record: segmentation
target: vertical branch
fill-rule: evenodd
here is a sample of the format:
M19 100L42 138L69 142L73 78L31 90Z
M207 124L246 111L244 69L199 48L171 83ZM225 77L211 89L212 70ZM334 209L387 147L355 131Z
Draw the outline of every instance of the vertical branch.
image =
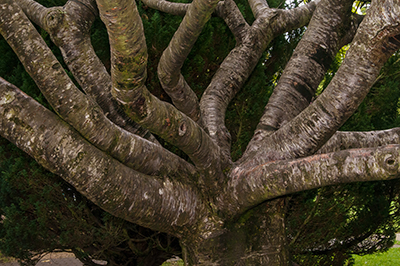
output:
M148 174L154 174L162 171L167 175L174 173L185 172L189 177L196 174L193 166L160 146L147 141L118 127L105 117L103 112L96 103L80 91L75 86L36 30L16 3L12 2L11 4L4 4L4 8L0 10L0 32L14 50L30 76L34 79L40 90L54 109L61 117L78 131L89 141L98 148L109 153L122 162L135 169ZM27 40L22 42L19 40Z
M158 99L149 92L145 85L147 57L147 51L142 23L134 1L115 1L111 3L105 0L97 0L98 5L101 16L108 30L112 54L112 93L130 118L152 132L179 148L188 155L197 167L209 170L210 176L214 174L214 179L209 181L216 181L215 175L222 174L220 167L220 150L199 125L173 106Z
M162 54L158 67L158 77L164 89L171 98L176 107L195 121L201 121L198 98L189 86L180 72L184 62L201 32L205 24L211 16L219 0L194 0L190 5L183 20L178 28L168 46Z
M265 139L261 149L255 146L254 151L257 157L269 158L268 153L276 154L275 158L295 158L307 156L315 153L320 147L326 143L329 139L354 112L365 97L374 83L383 65L392 54L400 48L400 27L398 23L400 19L400 4L387 0L374 3L362 22L341 66L329 85L319 97L308 107L288 123ZM249 150L249 154L253 151Z
M250 7L255 18L258 18L263 11L268 8L269 8L268 4L266 0L248 0Z

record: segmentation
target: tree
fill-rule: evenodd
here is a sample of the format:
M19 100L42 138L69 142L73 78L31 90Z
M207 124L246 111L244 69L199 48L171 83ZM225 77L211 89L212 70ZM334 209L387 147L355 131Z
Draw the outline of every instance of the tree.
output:
M365 17L352 13L353 0L318 0L288 10L270 8L267 2L260 0L247 1L255 18L246 21L233 0L217 1L195 0L190 4L146 0L142 2L148 7L184 17L166 49L162 53L157 66L158 79L163 89L171 99L172 105L155 97L147 88L152 81L147 73L148 52L141 17L134 1L77 0L69 1L62 7L46 8L32 0L1 0L0 5L0 32L10 45L51 106L51 111L1 78L0 119L0 133L52 172L60 176L102 209L125 220L179 238L185 263L189 265L289 265L290 259L285 232L286 195L325 186L351 182L394 179L398 177L399 163L398 128L371 132L343 132L337 131L358 107L377 78L383 65L399 48L400 29L398 25L400 6L395 0L373 1ZM307 29L280 77L254 133L239 159L233 161L231 154L230 134L225 122L227 106L240 91L271 42L280 35L306 25ZM236 44L221 62L200 99L182 76L185 61L204 26L213 14L222 18L235 38ZM94 52L89 35L91 25L96 16L100 16L107 28L111 50L110 74ZM325 90L315 98L319 85L339 49L351 42L344 61ZM25 15L47 32L60 51L78 86L67 74ZM164 147L181 151L173 153Z

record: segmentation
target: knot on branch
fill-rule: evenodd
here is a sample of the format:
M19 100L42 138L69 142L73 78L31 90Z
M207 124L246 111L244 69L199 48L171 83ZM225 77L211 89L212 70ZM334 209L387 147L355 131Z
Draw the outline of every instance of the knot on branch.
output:
M62 23L64 19L65 13L61 9L57 8L52 8L48 13L46 17L46 24L49 30L51 31L55 31Z
M387 154L383 156L383 161L381 162L382 166L384 169L392 174L397 174L399 170L399 165L398 156L397 156L394 154Z

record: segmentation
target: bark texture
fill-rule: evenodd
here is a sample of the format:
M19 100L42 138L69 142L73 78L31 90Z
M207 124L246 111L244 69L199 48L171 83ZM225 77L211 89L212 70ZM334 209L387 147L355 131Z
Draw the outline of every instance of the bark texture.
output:
M351 14L352 0L317 0L289 10L270 8L265 0L248 0L255 19L252 24L247 21L233 0L196 0L187 4L148 0L143 1L148 7L185 17L160 58L157 73L162 86L172 99L172 104L160 100L147 90L148 51L141 16L134 0L91 0L69 1L62 7L46 8L32 0L0 0L0 33L13 49L52 107L54 112L43 107L4 79L0 79L0 135L14 143L45 167L63 178L97 205L114 215L143 226L180 238L185 265L291 265L285 230L286 196L293 193L325 186L352 182L393 179L399 177L400 153L400 132L399 128L372 132L338 132L339 128L354 112L373 84L386 60L400 48L400 2L392 0L374 0L361 24L359 17ZM231 158L231 136L225 124L225 114L229 104L242 88L271 42L279 35L306 25L307 30L287 66L271 97L255 133L242 157L234 163ZM222 18L237 42L223 61L199 100L180 72L205 25L213 14ZM90 28L96 16L100 16L108 31L111 54L111 75L95 54L90 39ZM313 101L318 86L338 50L351 40L350 48L342 65L325 91ZM61 51L65 62L82 89L77 88L29 20L48 32ZM165 141L186 154L189 159L182 158L160 145Z

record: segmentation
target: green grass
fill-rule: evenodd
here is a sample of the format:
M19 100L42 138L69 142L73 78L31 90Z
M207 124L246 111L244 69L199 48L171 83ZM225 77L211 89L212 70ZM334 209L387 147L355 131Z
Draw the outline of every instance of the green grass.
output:
M364 256L354 256L355 260L355 266L393 266L400 265L400 248L391 248L386 252L382 253L378 253Z
M166 262L161 265L163 266L183 266L184 264L182 260L178 260L180 261L172 262Z

